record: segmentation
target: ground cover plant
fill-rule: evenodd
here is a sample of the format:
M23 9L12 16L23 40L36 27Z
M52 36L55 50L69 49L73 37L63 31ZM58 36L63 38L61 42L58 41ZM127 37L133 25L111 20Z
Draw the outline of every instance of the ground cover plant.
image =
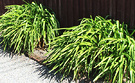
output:
M37 47L44 47L44 46L49 44L49 42L53 40L54 37L58 35L58 32L53 30L59 27L59 23L56 18L55 15L55 14L52 10L45 7L41 4L38 5L37 3L33 2L31 4L26 2L26 4L20 5L12 5L6 6L7 12L0 16L0 29L1 35L0 37L4 39L3 40L1 43L3 43L4 49L8 48L11 49L11 47L14 51L15 52L21 52L19 51L28 52L33 52L34 48Z
M105 81L116 83L114 82L122 83L124 78L125 79L131 83L135 83L135 56L134 58L135 52L135 42L134 38L130 35L127 29L127 25L123 24L121 24L117 21L109 19L104 19L103 17L97 16L93 19L92 17L90 18L83 18L79 25L66 29L67 31L62 34L62 35L55 38L53 42L51 42L51 48L53 49L48 52L49 56L47 60L43 63L47 63L48 66L54 65L54 66L50 72L54 70L55 70L55 74L59 72L63 73L63 76L66 76L73 72L73 76L75 80L76 79L80 77L87 76L89 77L92 73L93 77L95 77L94 81L97 81L98 79L103 77Z

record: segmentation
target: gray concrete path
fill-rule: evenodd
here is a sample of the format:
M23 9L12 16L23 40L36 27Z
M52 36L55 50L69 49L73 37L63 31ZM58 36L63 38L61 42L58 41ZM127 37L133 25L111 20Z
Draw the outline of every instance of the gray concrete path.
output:
M11 54L7 52L3 52L3 51L4 50L0 49L0 83L60 83L60 81L61 75L53 75L53 73L48 73L49 69L46 67L42 65L40 65L36 62L33 60L32 60L25 56L24 55L20 56L17 55L11 56ZM76 83L72 81L71 81L69 77L68 79L63 80L62 83Z

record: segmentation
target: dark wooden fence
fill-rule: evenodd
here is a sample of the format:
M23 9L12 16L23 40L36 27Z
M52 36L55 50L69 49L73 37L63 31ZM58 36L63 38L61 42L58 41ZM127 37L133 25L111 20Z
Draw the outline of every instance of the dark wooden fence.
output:
M78 19L80 19L84 17L89 17L91 14L94 18L97 15L103 16L104 17L108 15L110 15L111 18L118 20L120 20L120 22L124 22L129 24L130 26L134 27L135 23L135 0L36 0L38 2L53 9L56 14L57 17L60 22L62 28L63 27L67 27L71 26L76 25L80 22L79 21ZM21 0L0 0L0 14L2 14L7 10L4 10L4 6L6 5L15 4L21 4L25 3ZM26 0L24 1L30 2L35 1L33 0Z

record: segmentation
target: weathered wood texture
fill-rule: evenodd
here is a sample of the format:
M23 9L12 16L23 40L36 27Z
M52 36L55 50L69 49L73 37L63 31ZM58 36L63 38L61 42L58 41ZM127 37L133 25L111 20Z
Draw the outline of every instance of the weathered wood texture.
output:
M79 19L82 19L84 17L89 17L91 14L94 17L98 15L104 17L108 15L110 15L112 19L120 20L120 22L124 22L130 24L128 25L133 26L129 28L132 28L135 24L135 0L24 0L28 2L36 1L43 4L44 5L49 7L53 9L56 14L57 17L60 22L62 28L63 27L68 27L79 24ZM21 0L0 0L0 14L2 14L7 10L4 10L4 6L6 5L15 4L21 4L25 3Z

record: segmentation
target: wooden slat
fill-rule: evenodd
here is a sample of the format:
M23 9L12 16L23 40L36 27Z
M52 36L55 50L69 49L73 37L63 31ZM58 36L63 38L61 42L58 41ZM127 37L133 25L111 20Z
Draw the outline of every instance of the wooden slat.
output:
M135 0L134 2L134 9L133 7L134 13L134 20L133 27L130 28L135 28Z
M113 6L112 11L112 18L115 19L116 19L116 9L117 5L116 4L117 0L113 0L112 3L112 8Z
M68 19L68 12L67 14L68 10L68 8L67 10L68 6L67 4L68 0L61 0L61 4L62 2L61 7L61 14L62 12L61 16L62 18L61 19L61 23L62 27L67 27L68 26L67 23L68 25L67 19L68 21L67 17Z
M125 16L125 2L128 0L121 0L121 13L122 11L121 16L121 21L124 22Z
M113 8L113 0L110 0L109 5L110 3L109 14L111 18L113 15L113 10L112 12Z
M99 5L100 1L98 0L93 0L92 3L92 9L93 7L92 14L94 18L96 16L101 14L98 13L100 13L99 10L100 12L99 7Z
M69 27L73 26L73 0L67 0L67 7L68 5L67 10L67 21L68 19L67 23L67 27Z
M61 13L62 6L60 5L62 5L61 1L63 0L57 0L58 2L58 15L59 13L58 17L61 27L63 27L65 25L61 23L63 23L61 19L62 19L62 11Z
M85 14L86 12L86 17L90 17L91 14L92 16L92 0L86 0L85 7L85 11L86 9Z
M97 8L96 12L97 10L97 15L100 15L100 8L101 2L100 4L101 0L97 0L97 6L96 10Z
M32 1L36 1L41 3L46 6L52 8L56 14L57 17L60 22L62 28L63 27L67 27L77 25L79 24L78 20L83 18L85 17L89 17L91 14L94 17L98 15L100 15L104 17L108 15L110 15L113 19L117 19L123 22L123 21L129 24L130 22L130 26L134 26L135 24L135 0L24 0L31 3ZM23 0L0 0L0 14L3 14L6 10L4 8L5 5L18 4L22 4L24 3Z
M79 23L79 19L78 21L79 17L79 0L73 0L73 25L78 25Z
M57 7L58 3L57 5L57 0L54 0L52 4L52 8L55 13L57 13L58 9L57 11L58 8Z
M43 5L47 6L47 0L42 0L43 4Z
M48 7L52 8L52 4L53 0L47 0L47 3Z
M134 4L135 6L135 1L133 0L131 0L131 15L130 13L131 25L129 26L134 26L135 18L135 9L133 8L135 8Z
M131 8L130 3L131 5L131 0L126 0L125 7L125 20L124 21L129 24L130 24L130 18Z
M122 6L121 8L122 5L121 0L117 0L116 5L117 5L116 10L117 14L116 15L116 19L119 19L121 22L121 16L123 11L122 10Z
M78 5L79 9L79 19L83 19L81 18L85 17L85 10L86 12L85 7L85 0L80 0L79 3L79 7Z
M107 1L109 0L105 0L106 6L105 4L106 8L105 6L106 10L104 11L106 11L106 15L103 16L109 15L110 11L109 12L110 8L110 2L109 1L111 0Z
M0 3L0 11L1 9L0 13L1 15L4 11L4 7L3 0L1 0Z

